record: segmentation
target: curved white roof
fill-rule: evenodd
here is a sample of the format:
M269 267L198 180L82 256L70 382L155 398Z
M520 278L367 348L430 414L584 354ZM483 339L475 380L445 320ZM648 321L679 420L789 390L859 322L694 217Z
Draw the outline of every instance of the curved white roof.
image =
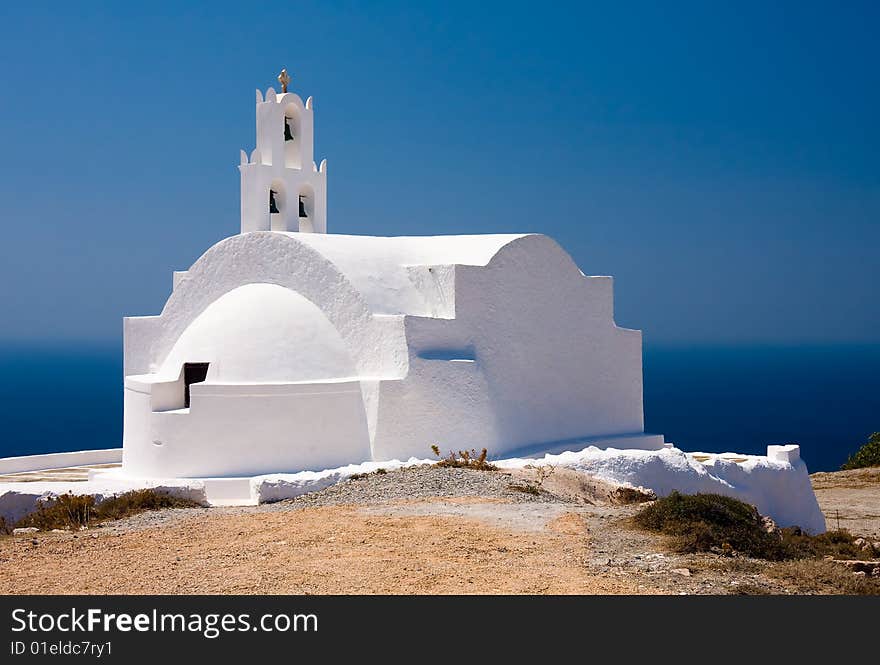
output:
M485 266L501 248L526 234L464 235L448 236L404 236L390 237L305 233L284 233L288 236L314 249L334 264L361 293L372 311L377 314L401 314L432 315L431 295L422 290L411 277L413 268L456 264Z
M296 292L281 286L269 284L248 284L229 291L211 304L186 328L163 363L158 375L166 379L178 378L183 362L210 362L207 381L211 383L285 383L346 378L356 376L357 372L345 344L336 329L317 306Z

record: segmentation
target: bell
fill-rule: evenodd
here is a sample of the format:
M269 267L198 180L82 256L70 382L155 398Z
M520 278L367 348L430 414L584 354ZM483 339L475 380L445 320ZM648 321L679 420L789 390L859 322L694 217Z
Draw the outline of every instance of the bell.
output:
M304 197L300 195L299 200L299 217L303 218L307 218L308 217L304 204Z
M280 212L277 206L276 199L276 193L274 190L270 190L269 195L269 208L270 214L278 213Z
M293 136L290 124L290 119L285 117L284 128L284 141L290 141L294 140L294 136Z

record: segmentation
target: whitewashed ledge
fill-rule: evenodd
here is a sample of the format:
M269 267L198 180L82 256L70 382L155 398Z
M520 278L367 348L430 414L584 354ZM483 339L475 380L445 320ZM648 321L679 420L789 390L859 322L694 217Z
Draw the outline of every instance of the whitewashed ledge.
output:
M121 463L122 459L122 448L107 449L52 453L23 456L0 458L0 475L25 472L104 464Z
M806 466L799 456L799 447L791 446L769 446L767 456L726 453L687 453L673 447L656 450L601 449L591 446L578 451L571 451L534 458L511 458L492 461L503 469L550 465L570 468L616 483L650 489L662 497L674 490L687 494L710 492L724 494L755 505L761 513L770 516L781 526L798 526L812 533L825 532L825 521L813 491ZM12 522L33 509L38 500L63 493L92 494L98 499L133 489L150 488L189 498L205 505L250 505L287 499L322 489L347 479L355 473L369 473L381 467L390 470L412 465L429 464L435 460L412 458L404 461L367 462L331 469L235 478L167 479L145 479L126 476L120 468L90 470L88 482L36 482L0 483L0 516Z

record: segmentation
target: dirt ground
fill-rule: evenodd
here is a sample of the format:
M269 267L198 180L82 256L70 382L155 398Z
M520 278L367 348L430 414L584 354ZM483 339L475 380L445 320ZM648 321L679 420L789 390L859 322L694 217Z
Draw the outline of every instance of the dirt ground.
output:
M639 594L798 593L798 589L767 574L765 562L731 562L712 555L678 555L667 552L659 538L630 528L625 521L639 506L616 504L608 486L561 470L542 484L540 501L506 495L429 497L328 505L313 497L306 506L295 501L259 507L173 510L134 517L76 533L37 533L0 538L0 593L192 594L203 593L297 594L451 594ZM863 536L877 532L880 508L880 469L876 475L863 474L850 477L817 473L816 488L823 511L840 512L842 525ZM335 497L345 500L345 487Z
M880 540L880 467L825 473L816 473L811 476L818 501L826 517L827 527L833 529L842 528L861 536L869 537L873 540Z

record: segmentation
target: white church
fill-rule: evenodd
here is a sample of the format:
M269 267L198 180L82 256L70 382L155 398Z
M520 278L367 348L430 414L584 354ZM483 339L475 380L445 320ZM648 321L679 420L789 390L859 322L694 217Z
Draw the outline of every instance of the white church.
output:
M0 458L0 517L14 522L47 497L67 492L105 496L143 487L157 488L211 505L246 505L292 498L343 481L356 473L430 463L432 444L445 452L485 448L501 470L534 465L561 466L628 486L649 488L661 496L673 491L721 493L747 501L782 525L823 532L826 525L797 445L768 445L766 455L686 452L643 430L641 333L615 325L611 277L585 275L557 243L539 234L402 237L353 236L328 234L326 159L317 164L313 152L314 102L287 91L288 75L282 70L280 92L256 92L256 148L241 155L241 232L210 247L188 270L173 273L172 292L160 314L124 319L124 428L123 447Z
M662 449L664 437L643 433L641 333L614 324L612 278L585 275L556 241L538 234L395 237L335 235L328 232L326 159L317 164L313 152L314 102L287 90L288 74L281 72L282 91L256 92L256 148L241 154L241 232L210 247L188 270L173 273L173 290L160 315L124 319L124 424L123 471L130 476L176 478L241 476L329 468L365 461L429 457L431 444L446 450L486 448L493 457L528 451L564 450L571 441L603 447Z

